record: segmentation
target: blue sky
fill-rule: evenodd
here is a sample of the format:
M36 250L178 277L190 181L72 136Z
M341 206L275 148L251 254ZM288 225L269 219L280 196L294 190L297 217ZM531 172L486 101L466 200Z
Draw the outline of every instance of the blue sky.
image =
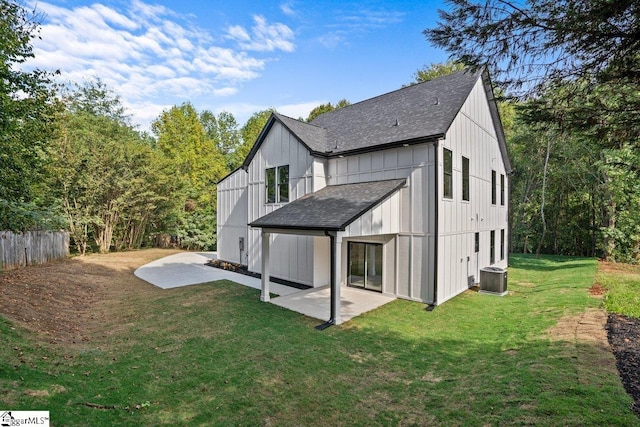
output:
M355 102L394 90L411 81L413 73L424 65L447 60L447 54L430 46L421 31L436 24L438 8L443 7L442 1L285 1L105 0L48 0L33 3L44 16L40 39L34 40L35 59L29 65L49 70L61 70L61 79L79 82L92 77L99 77L120 96L132 116L132 122L147 130L150 122L164 109L189 101L199 110L207 109L217 113L224 110L233 113L240 125L254 112L270 107L294 118L305 117L313 107L326 102L335 103L343 98Z

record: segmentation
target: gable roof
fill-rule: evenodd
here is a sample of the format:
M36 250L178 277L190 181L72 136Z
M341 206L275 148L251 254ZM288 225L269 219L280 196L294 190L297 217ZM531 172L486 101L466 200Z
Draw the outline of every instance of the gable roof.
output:
M429 81L413 85L323 114L314 119L311 124L326 128L329 146L326 151L343 154L374 146L382 146L390 144L441 138L446 133L480 76L479 72L462 71Z
M507 154L505 140L487 72L465 70L425 82L412 85L323 114L308 123L276 113L272 114L242 166L247 168L272 126L278 122L291 132L314 156L331 157L366 151L373 151L400 145L434 141L443 138L478 80L482 78L489 102L491 115L497 132L503 159L508 173L511 169Z
M399 189L406 183L406 179L388 180L327 186L320 190L306 195L292 202L281 207L249 224L252 227L280 229L313 230L326 231L342 231L359 217L380 203Z

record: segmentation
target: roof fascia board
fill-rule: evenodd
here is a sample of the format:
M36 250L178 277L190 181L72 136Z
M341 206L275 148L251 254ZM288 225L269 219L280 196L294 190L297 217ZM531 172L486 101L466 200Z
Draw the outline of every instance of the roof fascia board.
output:
M245 159L242 165L243 168L247 168L251 162L253 158L262 144L266 136L273 125L276 119L276 115L272 112L270 116L258 137L255 142L249 153Z
M304 235L325 235L324 232L334 232L345 231L348 226L363 215L376 207L399 190L407 185L406 179L400 182L399 184L372 203L358 214L346 221L340 228L336 227L316 227L310 226L306 227L292 226L283 226L271 227L267 226L263 227L253 225L254 223L247 224L253 228L260 228L271 233L297 234ZM340 184L344 186L349 184ZM316 234L318 232L321 234Z
M273 234L286 234L295 235L318 236L326 236L326 231L337 231L339 230L316 228L317 229L305 228L307 229L299 228L286 228L282 227L278 228L273 228L265 227L261 229L263 232Z
M286 130L294 136L298 142L304 146L311 155L315 154L315 152L293 131L276 115L276 117L278 120Z
M320 153L316 153L317 155L330 158L360 154L371 152L375 152L405 146L416 145L424 143L434 143L439 140L444 138L446 134L439 134L425 137L421 137L407 140L398 141L381 145L378 145L370 147L366 147L350 150L330 152Z
M489 105L490 112L496 133L502 158L506 172L509 176L513 171L509 157L507 148L506 139L498 108L493 90L493 86L488 72L485 66L482 75L483 83Z
M248 155L243 163L242 167L247 169L251 162L264 141L264 140L272 127L276 121L280 123L290 134L294 136L297 141L306 148L309 153L313 155L318 153L314 152L298 135L294 132L279 118L277 113L272 112L270 117L265 125Z
M244 165L241 165L230 172L222 178L216 182L216 185L218 185L241 169L245 171L246 172L248 172Z
M456 114L454 114L446 127L445 135L447 133L448 133L453 123L458 116L464 104L468 99L470 94L478 80L478 79L482 78L482 73L479 73L474 83L469 90L466 97L465 98L459 106L458 106ZM468 68L466 72L472 73L473 74L477 72L478 71L474 68Z

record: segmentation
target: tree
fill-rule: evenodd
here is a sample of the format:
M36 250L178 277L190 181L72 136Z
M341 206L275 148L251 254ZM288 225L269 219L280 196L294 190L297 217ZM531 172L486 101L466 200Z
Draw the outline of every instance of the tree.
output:
M574 114L574 110L583 108L583 104L594 102L591 98L597 98L599 102L610 102L617 94L607 94L600 85L591 86L591 94L586 99L569 97L567 93L575 93L571 84L549 91L542 96L519 105L513 132L508 138L510 154L516 170L510 181L512 200L510 215L512 246L515 250L528 251L537 246L541 252L574 255L600 256L610 260L638 261L636 248L640 248L638 233L640 218L636 213L640 191L636 171L640 165L640 155L626 136L625 130L616 126L608 127L618 132L610 132L601 137L602 127L609 118L603 115L596 121L585 120L580 129L566 119ZM553 141L553 150L546 150ZM544 207L544 217L539 214Z
M464 70L466 67L462 62L450 60L444 63L432 63L428 66L425 66L414 73L413 78L414 79L409 85L429 81L442 76L452 74L456 72Z
M39 210L41 205L47 205L39 200L45 193L39 184L42 180L43 166L46 160L42 153L54 132L53 119L58 106L49 87L50 81L48 74L40 70L24 71L19 68L21 64L34 56L30 41L39 34L39 15L34 11L29 11L15 1L0 0L0 202L0 228L23 228L17 218L24 215L33 218L41 215L32 209ZM13 218L10 224L2 218ZM41 226L32 222L28 226Z
M217 147L219 151L226 160L227 169L232 170L238 166L243 159L238 159L237 151L242 145L241 133L238 129L238 125L234 116L230 112L222 111L217 117L211 112L207 110L200 113L200 119L205 130L207 136Z
M636 154L640 144L640 2L628 0L614 1L596 0L532 0L521 2L502 0L449 0L450 10L440 12L441 19L436 28L424 31L427 38L437 46L445 48L455 58L476 67L488 65L495 82L514 94L530 99L514 122L514 138L507 138L516 172L512 180L512 190L521 204L512 210L514 248L522 244L521 236L533 236L542 252L600 255L608 259L630 259L636 245L637 228L640 222L625 210L634 208L638 195L636 183L640 177L640 160ZM553 223L540 222L527 213L542 209L540 174L534 170L545 170L538 154L550 143L535 136L547 135L557 140L550 155L545 183L544 218L553 218ZM518 158L520 147L530 155Z
M242 145L238 150L236 154L240 161L238 165L242 163L249 153L251 149L256 142L259 136L271 115L277 111L272 108L253 113L241 129Z
M350 105L349 101L345 99L341 99L335 106L329 102L325 104L320 105L311 110L305 122L310 122L318 116L325 113Z
M184 191L170 195L183 206L177 213L172 224L167 224L167 231L178 238L182 246L191 249L214 249L216 240L216 224L215 220L216 202L216 184L228 172L226 160L214 142L209 138L198 113L191 104L186 103L162 112L152 124L152 130L157 138L157 146L160 151L175 168L175 180L181 183Z
M542 83L546 80L562 81L579 77L605 81L618 79L628 82L638 81L640 76L640 4L635 0L530 0L523 2L504 0L447 0L451 10L439 10L440 20L435 28L424 31L429 41L451 53L452 57L459 58L463 62L477 67L488 65L499 85L507 84L513 88L531 89L530 83Z
M48 165L48 187L52 195L61 201L62 209L67 220L73 242L80 254L84 254L93 240L101 253L108 252L113 245L120 250L140 247L150 224L163 218L171 208L170 195L178 188L177 184L169 185L174 175L170 164L161 161L149 141L125 122L124 110L118 97L99 81L90 81L81 86L66 87L63 100L67 108L58 118L59 135L49 146L47 153L51 161Z

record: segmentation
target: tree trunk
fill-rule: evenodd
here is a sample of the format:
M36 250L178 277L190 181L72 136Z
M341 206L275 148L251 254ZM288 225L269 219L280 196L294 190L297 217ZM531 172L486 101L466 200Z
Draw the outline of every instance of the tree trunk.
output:
M633 239L632 248L632 260L636 263L640 263L640 238L637 237Z
M108 203L108 210L102 216L102 223L94 225L95 233L95 240L101 254L102 253L108 253L112 244L114 227L118 220L119 216L118 211L118 207L113 205L116 203L112 201Z
M540 209L541 219L543 228L542 233L536 253L536 256L539 257L543 246L547 230L547 227L544 210L545 206L546 190L546 182L548 166L549 159L550 155L551 143L551 139L549 135L547 135L547 146L544 167L543 172L542 195L541 205Z
M614 201L612 196L609 196L606 207L606 215L605 219L606 231L604 237L604 258L606 261L615 262L616 240L615 242L614 232L616 228L616 202Z

